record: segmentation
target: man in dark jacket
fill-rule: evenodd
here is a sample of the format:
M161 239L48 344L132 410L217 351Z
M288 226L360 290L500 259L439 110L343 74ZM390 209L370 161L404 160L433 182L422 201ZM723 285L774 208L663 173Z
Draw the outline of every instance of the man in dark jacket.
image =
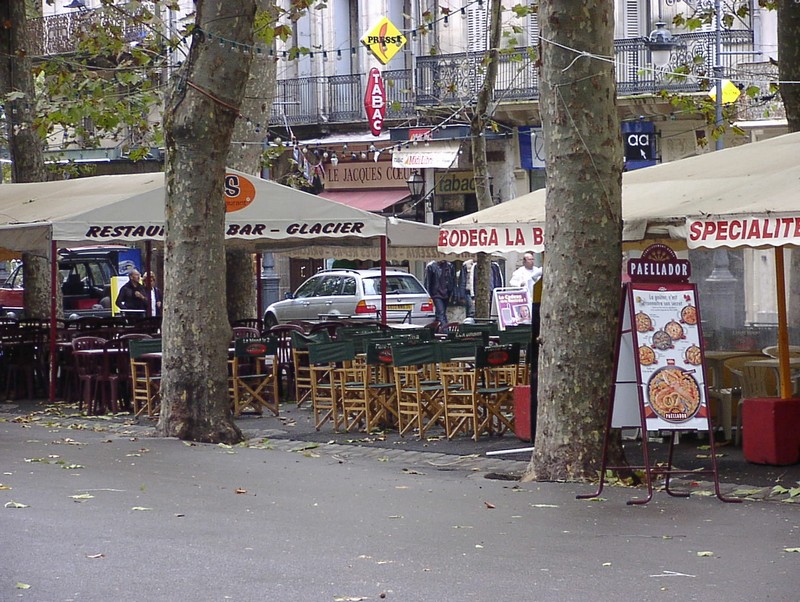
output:
M147 292L140 280L141 274L135 269L129 273L129 282L122 286L116 300L116 305L124 311L137 310L136 314L142 316L146 316L147 304Z
M450 298L454 292L455 288L455 271L453 266L450 262L442 260L443 261L432 261L427 264L425 272L424 285L432 299L435 311L435 318L439 325L441 331L446 330L447 324L447 309Z

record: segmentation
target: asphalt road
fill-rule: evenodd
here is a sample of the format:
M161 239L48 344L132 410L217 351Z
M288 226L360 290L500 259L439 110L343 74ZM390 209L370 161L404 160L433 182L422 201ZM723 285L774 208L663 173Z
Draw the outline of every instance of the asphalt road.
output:
M643 491L611 486L594 502L574 498L592 488L578 484L524 483L486 478L486 462L477 457L458 462L433 454L323 444L316 447L289 440L251 441L249 447L225 447L146 437L124 428L104 431L0 421L0 534L0 600L117 602L260 600L337 601L378 600L422 601L501 600L567 601L578 600L799 600L800 593L800 507L792 503L747 500L740 504L724 504L702 491L683 500L658 492L649 505L635 508L624 503Z

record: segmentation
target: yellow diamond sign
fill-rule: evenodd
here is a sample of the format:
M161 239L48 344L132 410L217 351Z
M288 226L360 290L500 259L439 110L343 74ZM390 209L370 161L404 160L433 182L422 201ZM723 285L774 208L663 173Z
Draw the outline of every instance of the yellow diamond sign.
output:
M407 41L405 36L395 27L387 17L383 17L362 39L362 42L382 64L386 64L400 51Z

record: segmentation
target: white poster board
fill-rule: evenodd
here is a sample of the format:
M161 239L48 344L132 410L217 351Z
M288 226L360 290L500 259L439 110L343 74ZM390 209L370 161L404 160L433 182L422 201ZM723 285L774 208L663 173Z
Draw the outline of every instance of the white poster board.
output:
M532 323L531 302L527 288L523 287L519 288L515 287L513 288L497 288L493 290L493 300L497 313L499 330L504 330L508 327Z

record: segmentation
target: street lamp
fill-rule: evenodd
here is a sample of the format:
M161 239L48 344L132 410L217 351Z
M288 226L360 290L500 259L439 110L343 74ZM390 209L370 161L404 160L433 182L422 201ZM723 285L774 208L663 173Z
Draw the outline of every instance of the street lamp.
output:
M413 206L416 207L416 212L417 220L423 222L425 221L424 203L421 202L423 197L425 182L423 176L419 171L415 170L408 178L406 182L413 202Z
M422 174L418 171L414 171L406 181L408 188L413 200L417 200L421 198L424 192L424 187L425 183Z
M655 24L656 29L652 31L645 40L645 43L651 51L651 62L658 68L665 68L669 63L672 51L678 44L669 29L666 28L666 23L660 21Z

